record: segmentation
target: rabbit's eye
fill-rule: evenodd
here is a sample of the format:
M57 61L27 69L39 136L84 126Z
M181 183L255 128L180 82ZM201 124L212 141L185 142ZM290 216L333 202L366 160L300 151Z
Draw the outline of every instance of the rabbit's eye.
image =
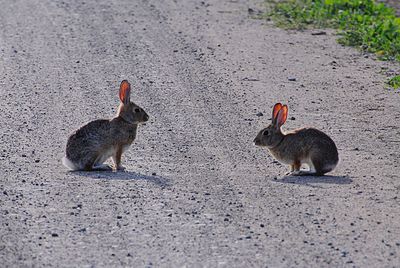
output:
M141 112L140 111L140 109L139 108L135 108L134 112L135 111L137 113Z
M266 136L270 135L269 134L269 131L267 130L265 131L264 131L263 135Z

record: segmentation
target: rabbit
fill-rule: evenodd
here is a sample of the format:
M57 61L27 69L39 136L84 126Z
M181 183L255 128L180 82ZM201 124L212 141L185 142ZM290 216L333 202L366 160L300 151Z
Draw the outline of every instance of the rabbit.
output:
M266 147L269 151L279 162L290 165L290 172L286 174L295 176L308 175L322 176L326 173L332 171L336 166L339 160L337 148L333 140L326 134L321 131L314 128L301 128L284 134L281 129L287 118L288 114L288 107L277 102L274 106L272 116L272 122L268 127L261 130L254 140L254 145ZM307 164L309 167L309 171L300 170L301 164Z
M115 171L126 169L121 164L121 159L122 153L128 149L136 137L138 124L149 120L149 116L141 107L130 101L131 86L127 80L121 81L119 93L120 103L118 110L117 116L109 120L107 119L94 120L83 126L74 132L68 139L66 147L66 156L62 159L62 163L71 170L83 170L88 171L95 170L110 169L110 167L101 164L112 156L114 166L111 168Z

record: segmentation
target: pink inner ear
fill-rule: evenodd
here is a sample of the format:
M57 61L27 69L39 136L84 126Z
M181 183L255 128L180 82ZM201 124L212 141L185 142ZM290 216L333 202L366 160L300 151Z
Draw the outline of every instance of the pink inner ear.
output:
M279 126L283 125L286 122L288 114L288 109L287 105L284 105L279 111L277 119L278 123Z
M125 80L121 82L120 88L119 95L121 102L126 103L129 97L130 91L130 85L128 81L126 80Z
M273 112L273 120L275 120L278 114L278 113L282 107L282 104L281 103L277 103L274 105Z

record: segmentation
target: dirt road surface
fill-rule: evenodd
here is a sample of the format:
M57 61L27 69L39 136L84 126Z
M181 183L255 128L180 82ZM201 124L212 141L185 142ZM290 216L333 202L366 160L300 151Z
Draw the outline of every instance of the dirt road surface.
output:
M266 21L251 18L262 6L262 1L175 1L171 0L115 1L27 1L18 0L0 2L0 122L1 128L0 145L0 262L2 267L184 267L398 267L400 263L400 91L384 89L385 73L399 71L395 64L376 61L351 48L344 48L336 43L334 33L328 30L327 35L313 35L309 32L289 32L275 28ZM151 120L139 128L137 141L123 157L126 173L69 173L61 163L68 134L90 120L114 117L118 103L118 86L122 79L129 79L133 88L133 99L149 113ZM338 146L341 162L335 171L324 177L285 177L288 168L274 161L264 149L253 146L252 142L258 131L269 123L272 105L280 100L291 108L285 130L307 125L319 128L331 136Z

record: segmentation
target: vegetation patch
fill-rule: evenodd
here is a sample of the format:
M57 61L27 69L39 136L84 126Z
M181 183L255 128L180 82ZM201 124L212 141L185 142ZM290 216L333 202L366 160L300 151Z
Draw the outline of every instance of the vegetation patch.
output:
M399 89L400 87L400 75L399 75L397 76L396 76L388 80L387 84L391 87L395 89Z
M337 41L344 45L357 47L364 51L374 53L382 60L395 60L400 61L400 18L396 17L394 9L386 6L382 3L378 3L373 0L283 0L277 1L271 0L267 0L268 11L265 15L269 18L273 19L277 26L289 29L331 28L338 29L340 37ZM388 84L398 88L399 86L399 75L389 80Z
M324 28L326 27L340 29L339 33L341 36L338 41L344 45L360 47L363 50L377 54L381 59L388 60L396 59L400 62L400 18L396 17L394 9L386 6L382 3L377 3L373 0L287 0L275 3L268 13L279 26L286 28L298 29L315 28Z

